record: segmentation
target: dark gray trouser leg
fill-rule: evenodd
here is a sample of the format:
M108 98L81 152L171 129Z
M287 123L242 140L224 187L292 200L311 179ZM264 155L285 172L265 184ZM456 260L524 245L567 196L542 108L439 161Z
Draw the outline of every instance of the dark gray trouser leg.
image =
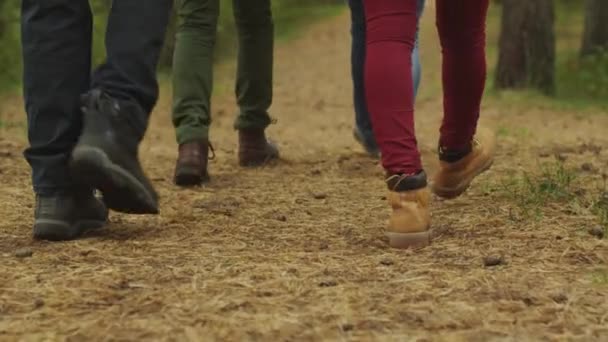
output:
M162 48L173 0L118 0L113 2L112 8L109 16L106 37L107 60L95 72L93 76L92 88L99 88L115 99L134 102L140 105L143 109L144 117L128 118L137 122L134 126L143 128L147 127L148 118L158 98L158 84L156 74L157 65Z
M88 89L90 76L92 17L88 0L23 0L21 18L24 73L23 78L25 104L28 122L28 135L30 146L25 152L25 156L32 169L32 180L35 192L43 195L66 191L73 186L68 170L68 162L70 153L80 134L82 123L82 117L79 107L79 96Z

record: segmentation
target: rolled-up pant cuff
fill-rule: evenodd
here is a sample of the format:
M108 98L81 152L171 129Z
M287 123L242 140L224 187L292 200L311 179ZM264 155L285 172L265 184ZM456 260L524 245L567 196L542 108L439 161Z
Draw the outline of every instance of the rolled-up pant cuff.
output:
M209 139L209 126L197 126L195 127L178 127L176 135L177 143L181 145L182 144L191 142L196 141L205 141Z

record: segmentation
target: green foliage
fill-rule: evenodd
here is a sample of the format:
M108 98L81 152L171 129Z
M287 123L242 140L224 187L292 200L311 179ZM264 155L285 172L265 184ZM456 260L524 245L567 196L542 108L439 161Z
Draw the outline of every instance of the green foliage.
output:
M5 89L15 84L20 78L20 56L21 54L19 40L19 6L20 2L9 0L0 0L0 46L3 46L0 50L0 90Z
M20 2L13 0L0 0L0 52L0 92L7 89L18 85L21 78L21 69L20 26L19 19ZM303 26L321 17L337 13L345 7L343 0L272 0L276 32L279 39L291 36L297 30ZM221 0L221 10L218 28L216 55L220 58L236 52L236 31L232 14L232 0ZM89 0L94 14L93 65L101 63L105 57L104 38L106 22L111 5L111 0ZM160 60L160 68L166 68L171 65L172 51L174 43L175 9L168 29L165 47Z
M94 15L93 24L93 65L99 65L105 58L105 42L104 38L105 34L106 24L111 5L111 0L93 0L89 2Z
M0 91L6 90L14 87L20 83L22 69L21 60L20 27L20 2L11 0L0 0L0 46L3 46L0 50ZM93 50L94 52L93 63L98 64L105 58L104 37L105 29L105 25L110 7L111 0L91 0L90 2L94 15L94 33Z
M608 104L608 51L601 51L596 54L580 58L576 51L571 51L569 56L562 61L558 66L557 72L558 84L558 96L563 99L584 99L584 100Z

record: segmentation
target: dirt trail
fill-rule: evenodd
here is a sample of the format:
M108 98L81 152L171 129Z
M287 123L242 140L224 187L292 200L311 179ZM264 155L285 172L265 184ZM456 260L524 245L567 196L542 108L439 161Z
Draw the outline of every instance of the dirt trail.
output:
M236 163L236 136L232 128L235 109L231 88L233 68L227 64L218 69L212 141L218 153L210 168L213 183L201 189L179 190L170 183L177 149L169 118L170 91L165 89L141 154L162 196L162 214L156 218L113 215L110 228L82 240L68 243L31 242L32 195L29 191L28 169L20 154L25 145L22 104L9 98L1 114L5 126L0 128L0 340L130 340L153 339L182 340L407 340L419 337L428 340L500 340L573 339L585 341L608 339L607 242L588 235L585 229L598 223L596 217L557 206L550 208L552 214L532 221L513 218L514 205L498 184L518 170L537 171L538 159L551 160L555 153L575 167L586 161L599 170L608 165L606 117L549 112L540 107L502 106L490 99L484 104L483 124L500 131L500 150L495 168L479 180L464 198L451 202L433 201L433 223L438 236L431 247L416 251L390 250L381 232L388 214L381 170L375 161L368 159L352 139L352 115L347 15L315 25L301 38L277 47L273 113L279 121L269 133L280 144L284 162L259 170L241 170ZM429 10L422 31L423 82L417 109L417 126L426 164L434 169L434 149L441 110L438 46ZM506 264L484 268L483 258L490 255L503 255ZM590 184L602 177L595 171L579 176ZM15 254L22 247L34 252L31 257L19 258Z

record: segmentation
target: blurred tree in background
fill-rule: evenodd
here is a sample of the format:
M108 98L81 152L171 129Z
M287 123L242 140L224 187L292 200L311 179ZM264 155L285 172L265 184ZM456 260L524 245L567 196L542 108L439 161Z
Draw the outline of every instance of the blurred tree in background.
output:
M536 88L547 94L553 94L555 89L555 56L554 7L553 0L502 0L502 19L499 43L499 55L496 73L495 85L500 89L531 87Z
M583 57L602 52L603 51L608 50L608 0L587 0L585 8L585 24L581 50L581 54Z
M587 102L597 101L608 104L608 0L494 0L493 2L500 10L500 36L498 44L498 59L494 76L494 84L497 89L514 89L529 88L538 90L543 94L555 96L562 100Z
M488 49L498 48L498 62L494 71L495 86L499 89L524 88L538 89L545 94L554 94L558 97L589 100L601 98L608 99L608 0L492 0L492 7L498 11L490 11L489 29L493 31L500 27L500 37L498 47L492 42ZM0 0L0 87L0 91L18 87L21 79L21 58L19 16L20 0ZM345 7L345 0L272 0L275 21L275 29L278 40L289 36L316 19L336 13ZM236 50L236 31L232 14L232 0L220 0L221 5L216 52L217 60L232 55ZM104 40L105 24L112 0L90 0L91 7L95 15L93 48L94 64L100 63L104 58ZM175 9L168 29L165 47L160 60L160 69L168 69L171 64L176 23Z

